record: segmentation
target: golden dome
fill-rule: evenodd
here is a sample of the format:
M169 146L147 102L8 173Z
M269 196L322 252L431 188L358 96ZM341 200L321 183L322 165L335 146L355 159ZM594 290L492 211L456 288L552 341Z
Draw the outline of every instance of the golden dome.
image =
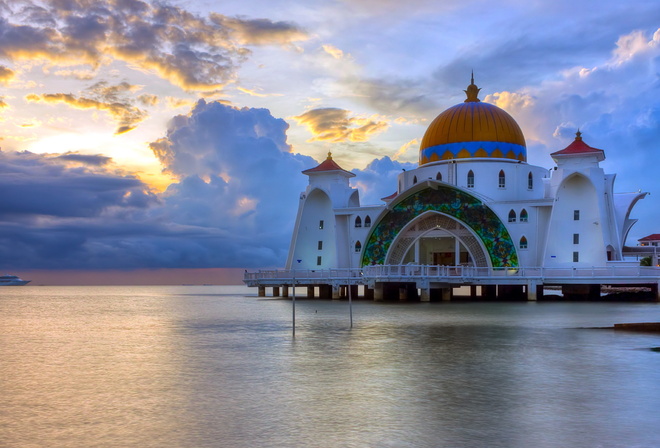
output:
M474 84L474 78L466 90L467 98L464 103L449 108L436 117L428 128L422 140L420 148L420 165L437 161L460 158L507 158L519 161L526 161L526 146L524 136L516 121L506 112L495 105L480 102L477 96L480 89Z

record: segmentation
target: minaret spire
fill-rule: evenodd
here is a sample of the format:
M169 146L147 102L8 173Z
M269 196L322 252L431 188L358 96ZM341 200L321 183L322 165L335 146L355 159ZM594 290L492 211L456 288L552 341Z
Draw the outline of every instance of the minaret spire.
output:
M468 89L463 91L467 94L467 99L463 102L481 102L478 98L478 94L481 89L477 87L474 83L474 74L472 70L471 75L471 84L466 88Z

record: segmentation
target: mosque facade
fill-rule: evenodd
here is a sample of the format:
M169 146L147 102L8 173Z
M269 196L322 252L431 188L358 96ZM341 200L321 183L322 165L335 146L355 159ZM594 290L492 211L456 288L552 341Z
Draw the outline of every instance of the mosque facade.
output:
M303 272L358 271L366 290L374 288L379 299L390 282L397 290L420 291L427 300L432 288L448 289L450 272L442 267L461 268L462 284L479 285L478 278L502 271L524 277L540 277L533 283L523 280L517 288L533 288L550 282L540 273L580 270L615 269L640 264L626 259L626 237L636 220L631 217L633 206L648 193L614 193L615 174L607 174L600 165L606 152L588 145L578 130L571 145L550 154L556 166L549 168L528 164L526 142L520 127L507 112L478 98L479 90L473 79L467 89L465 101L440 113L428 127L420 145L418 168L400 172L394 194L383 199L381 205L361 205L358 190L349 183L354 174L341 168L330 156L319 165L302 172L310 178L307 188L302 192L285 270ZM375 267L397 267L395 278L390 278ZM647 282L654 285L657 294L657 277ZM401 278L406 272L413 277L413 281ZM593 279L582 282L586 284L602 283ZM484 280L484 291L493 286ZM370 278L368 272L380 272Z

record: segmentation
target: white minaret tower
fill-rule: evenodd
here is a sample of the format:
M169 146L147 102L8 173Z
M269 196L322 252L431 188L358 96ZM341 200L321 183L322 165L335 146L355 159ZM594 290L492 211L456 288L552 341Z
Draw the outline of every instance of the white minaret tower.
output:
M286 269L318 269L335 268L343 264L343 260L348 259L348 247L346 243L348 230L348 216L334 213L336 209L351 207L359 207L359 196L358 191L350 186L349 179L356 175L341 168L333 159L330 151L326 160L316 167L301 172L309 176L309 184L305 192L301 193L298 212L286 266Z

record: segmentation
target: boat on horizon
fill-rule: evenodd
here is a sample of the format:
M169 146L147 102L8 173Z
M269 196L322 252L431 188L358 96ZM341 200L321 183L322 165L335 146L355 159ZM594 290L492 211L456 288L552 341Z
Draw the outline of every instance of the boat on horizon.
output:
M29 283L32 280L24 280L19 277L15 275L6 274L4 275L0 275L0 286L23 286Z

